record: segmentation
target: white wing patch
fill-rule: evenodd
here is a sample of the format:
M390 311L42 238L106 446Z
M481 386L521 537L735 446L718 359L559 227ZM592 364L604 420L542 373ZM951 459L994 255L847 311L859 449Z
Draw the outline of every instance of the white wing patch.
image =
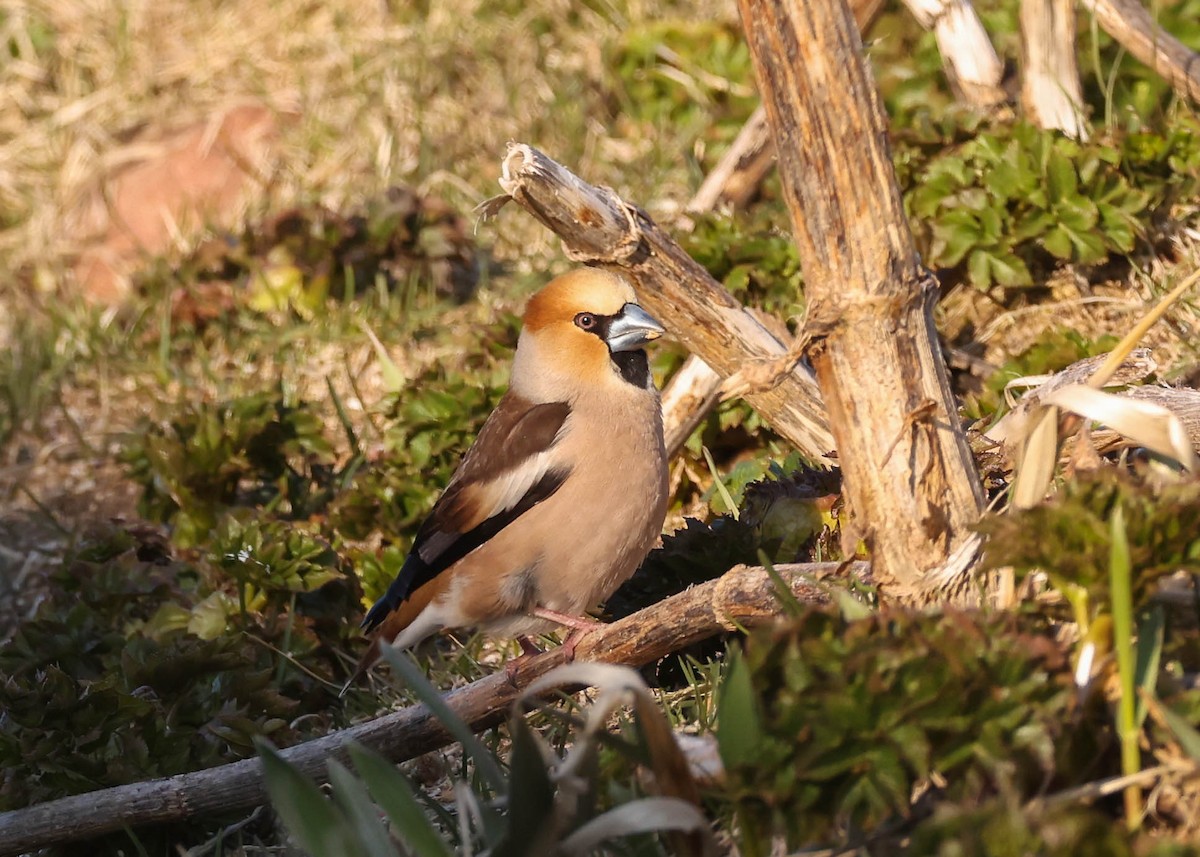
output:
M552 462L550 453L546 451L527 459L516 467L502 473L487 482L476 483L470 491L478 497L478 509L483 520L504 512L516 506L532 487L540 481L551 468Z

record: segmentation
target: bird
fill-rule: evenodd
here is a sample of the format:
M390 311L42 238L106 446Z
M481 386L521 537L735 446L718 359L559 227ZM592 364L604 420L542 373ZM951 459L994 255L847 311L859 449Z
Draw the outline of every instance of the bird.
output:
M417 532L410 552L393 582L366 614L361 629L373 637L347 688L378 660L382 644L405 650L443 629L476 628L494 637L516 637L526 658L539 650L530 637L564 626L571 629L562 646L572 660L576 643L599 624L585 615L632 575L660 536L668 502L668 473L660 402L643 346L665 334L663 326L638 304L633 288L623 275L585 266L553 279L528 300L506 391Z

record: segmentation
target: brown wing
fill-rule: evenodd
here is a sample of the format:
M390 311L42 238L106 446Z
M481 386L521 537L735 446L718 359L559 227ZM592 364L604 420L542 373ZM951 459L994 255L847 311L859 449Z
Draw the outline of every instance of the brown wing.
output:
M551 496L567 477L567 469L553 466L544 455L555 443L571 411L567 402L533 404L509 391L489 417L476 440L418 533L406 562L383 597L376 602L363 621L363 628L369 631L378 625L414 592L539 503Z

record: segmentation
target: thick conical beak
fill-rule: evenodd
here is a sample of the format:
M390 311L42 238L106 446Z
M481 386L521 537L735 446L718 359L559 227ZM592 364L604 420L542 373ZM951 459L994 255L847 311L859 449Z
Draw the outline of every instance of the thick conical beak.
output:
M614 317L609 325L605 339L611 352L617 352L633 350L662 336L666 332L660 323L635 303L626 303L619 314Z

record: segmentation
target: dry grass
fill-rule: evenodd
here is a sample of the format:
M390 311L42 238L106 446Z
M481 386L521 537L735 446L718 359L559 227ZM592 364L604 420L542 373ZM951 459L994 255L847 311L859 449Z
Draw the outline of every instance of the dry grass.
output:
M605 123L602 105L603 55L627 28L671 12L637 3L586 5L559 0L499 4L477 0L432 5L423 15L406 3L363 3L356 0L196 3L191 0L0 0L0 38L15 58L0 68L0 206L7 228L0 235L0 269L34 268L44 286L58 283L64 258L77 249L69 215L102 174L135 155L126 143L144 125L178 126L246 99L257 99L294 120L286 125L281 156L270 181L269 205L275 209L300 200L318 200L340 208L398 181L433 188L464 210L494 192L499 158L508 139L528 139L570 161L595 180L619 185L637 181L640 199L649 187L686 194L688 179L679 162L622 142ZM499 254L536 259L555 249L543 231L513 217L495 237ZM689 18L733 18L733 3L696 0L680 11Z
M643 145L638 128L622 127L606 98L604 57L633 29L671 15L703 20L734 20L732 0L690 0L651 7L636 0L582 4L561 0L435 3L287 0L199 3L189 0L0 0L0 43L11 57L0 69L0 347L45 358L50 367L17 393L40 417L37 425L17 435L0 456L0 501L16 514L60 519L35 531L19 525L1 539L20 556L75 533L78 522L132 514L132 497L111 457L121 433L163 403L234 394L241 384L274 378L310 401L326 399L325 378L331 378L356 419L382 394L378 370L365 336L353 324L289 331L282 346L264 323L263 344L249 354L230 343L209 344L170 366L153 364L159 307L142 299L122 312L141 322L78 307L70 267L86 235L79 214L83 203L110 171L141 156L141 131L180 127L249 99L265 104L281 116L281 142L258 205L275 212L307 201L345 210L399 182L437 193L463 212L497 191L499 161L509 140L529 140L645 204L651 192L679 202L695 182L679 153L693 141L663 132L656 146ZM477 238L511 272L519 274L563 265L557 241L530 218L512 214L480 230ZM464 327L518 306L526 277L508 277L484 290L477 305L441 322ZM380 331L401 369L414 371L437 356L398 327Z

